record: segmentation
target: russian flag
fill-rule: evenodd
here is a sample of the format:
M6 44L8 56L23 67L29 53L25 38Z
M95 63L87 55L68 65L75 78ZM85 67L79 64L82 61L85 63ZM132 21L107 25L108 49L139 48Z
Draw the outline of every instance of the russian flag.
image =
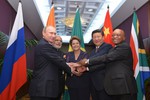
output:
M26 66L26 56L25 49L24 32L23 17L22 8L22 4L19 2L17 14L15 20L10 37L8 44L7 49L5 53L4 62L2 69L2 71L0 77L0 100L15 100L16 98L16 93L23 84L27 81Z

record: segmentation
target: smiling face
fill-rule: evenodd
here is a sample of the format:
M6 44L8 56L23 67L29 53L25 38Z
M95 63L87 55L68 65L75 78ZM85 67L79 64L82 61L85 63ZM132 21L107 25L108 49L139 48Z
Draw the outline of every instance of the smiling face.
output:
M104 39L104 38L101 33L97 32L95 33L94 33L92 37L93 43L97 46L99 46L103 43Z
M123 30L119 29L115 29L112 35L112 40L115 45L119 44L123 41L125 40L125 34Z
M56 29L54 27L50 26L49 26L45 28L44 27L42 34L43 34L43 38L49 42L52 43L54 42L56 35Z
M60 49L62 45L62 38L60 36L56 36L56 37L53 44L55 48Z
M72 46L73 51L77 51L80 50L80 43L77 39L73 39L71 43L71 48Z

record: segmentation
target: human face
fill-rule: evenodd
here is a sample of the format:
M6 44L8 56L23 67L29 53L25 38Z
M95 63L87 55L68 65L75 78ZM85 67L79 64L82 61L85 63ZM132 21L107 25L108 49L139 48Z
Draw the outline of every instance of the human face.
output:
M92 38L93 42L95 45L95 46L99 46L103 43L104 39L104 38L101 33L97 33L99 32L95 33L94 33Z
M120 29L115 29L112 35L112 40L115 45L122 43L121 42L125 40L125 33Z
M74 41L73 39L71 44L73 51L77 51L80 50L80 44L78 40L74 39Z
M60 36L56 36L54 43L53 43L55 48L60 49L62 45L62 38Z
M43 38L49 42L52 43L54 42L56 35L56 29L54 27L50 26L46 27L43 31Z

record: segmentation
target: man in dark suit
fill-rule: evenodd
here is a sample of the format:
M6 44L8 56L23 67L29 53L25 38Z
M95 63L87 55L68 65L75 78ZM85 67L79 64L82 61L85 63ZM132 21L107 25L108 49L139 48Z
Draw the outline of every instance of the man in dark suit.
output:
M57 99L57 100L61 100L61 97L64 91L65 87L65 74L63 70L61 69L59 69L59 75L58 73L59 83L59 93ZM66 59L65 58L65 54L60 50L62 46L62 38L58 35L57 35L54 41L53 45L57 50L57 51L61 58L62 57L65 61Z
M133 66L133 59L131 49L129 45L125 42L125 34L123 30L119 29L115 29L112 35L112 39L115 45L115 47L111 49L108 53L102 56L97 56L99 57L92 58L88 60L84 60L81 62L79 62L83 65L88 64L90 67L90 65L94 66L93 65L106 63L107 64L106 69L106 73L104 81L104 87L106 92L111 96L112 100L136 100L137 98L137 87L136 82L134 77Z
M30 84L29 95L30 93L31 100L57 100L56 97L58 96L59 92L59 79L58 77L59 73L59 69L62 69L68 73L71 74L71 72L75 73L73 67L69 67L66 63L62 57L60 57L59 53L58 53L56 48L52 46L53 43L55 39L56 35L56 30L54 27L50 26L47 27L42 30L43 39L40 40L38 45L36 46L35 51L35 66L33 72L33 77Z
M96 66L98 67L89 67L90 83L91 83L90 85L90 89L92 97L92 100L108 100L110 99L109 94L108 96L104 89L103 83L105 75L105 63L103 67L99 67L99 65ZM94 30L92 33L92 40L95 46L95 47L92 51L90 55L89 59L104 55L104 54L108 53L108 52L112 47L111 45L104 42L104 34L101 30L97 29L98 30Z

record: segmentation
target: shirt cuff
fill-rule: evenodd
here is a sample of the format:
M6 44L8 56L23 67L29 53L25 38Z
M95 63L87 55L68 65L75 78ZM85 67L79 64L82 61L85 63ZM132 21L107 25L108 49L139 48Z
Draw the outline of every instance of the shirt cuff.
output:
M86 70L89 71L89 69L90 68L86 67Z
M85 61L85 64L89 64L89 59Z

